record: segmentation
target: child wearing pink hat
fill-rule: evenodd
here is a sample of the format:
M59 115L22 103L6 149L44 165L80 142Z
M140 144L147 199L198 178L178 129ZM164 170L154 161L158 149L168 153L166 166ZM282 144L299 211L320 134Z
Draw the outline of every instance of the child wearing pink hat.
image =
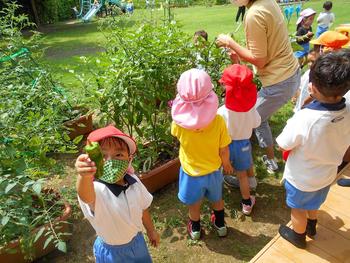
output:
M314 20L316 13L312 8L306 8L300 13L300 17L298 18L296 23L297 27L296 35L297 39L297 43L302 47L302 50L298 51L297 50L294 54L299 61L300 66L303 67L307 62L306 58L310 49L310 43L309 43L313 36L314 35L312 31L312 24Z
M133 156L136 151L136 143L132 138L113 126L108 126L96 130L90 133L87 139L89 143L94 142L98 142L100 146L103 159L103 172L98 178L94 178L97 170L96 165L90 158L89 154L81 154L77 159L75 165L78 175L76 184L79 203L84 215L96 231L97 237L94 244L94 255L97 263L131 262L153 262L149 253L142 232L143 226L145 227L150 243L154 246L158 246L160 238L153 225L148 209L151 204L153 198L136 175L131 172L130 165Z
M211 220L219 236L222 237L227 235L227 229L224 220L224 204L222 198L222 190L223 178L221 165L226 173L234 172L229 159L229 151L228 146L231 141L223 118L219 115L217 115L218 99L213 90L213 86L210 77L204 70L196 69L192 69L183 73L177 83L177 89L178 93L173 102L172 109L172 116L173 120L171 130L172 135L176 137L180 143L179 157L181 164L179 175L179 188L178 197L180 201L187 205L189 209L188 233L193 240L199 240L201 235L200 216L201 201L204 197L208 198L212 203L213 211L211 216Z
M229 146L230 152L230 159L239 180L239 185L242 197L241 205L243 214L250 215L255 203L255 196L250 194L250 188L255 188L257 184L254 176L252 155L250 139L254 128L258 127L261 122L261 118L255 107L257 96L257 88L253 81L253 72L245 65L234 64L226 68L223 73L222 77L219 82L225 87L225 104L219 108L218 112L224 119L228 128L232 142ZM225 183L232 185L231 181L235 178L228 175L224 177Z

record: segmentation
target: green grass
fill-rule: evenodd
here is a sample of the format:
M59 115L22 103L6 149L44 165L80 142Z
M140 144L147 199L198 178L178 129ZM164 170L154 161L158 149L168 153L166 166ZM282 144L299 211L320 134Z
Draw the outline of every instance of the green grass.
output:
M70 73L68 75L68 69L73 69L79 72L87 72L80 65L79 56L98 57L98 52L102 50L101 45L107 45L103 30L99 31L97 22L85 23L76 20L48 26L43 28L45 48L47 48L45 58L47 62L54 69L57 77L61 77L67 86L74 87L77 83ZM173 8L172 11L176 20L183 25L183 31L191 35L196 31L200 29L204 29L208 32L210 40L213 40L218 34L234 32L238 26L234 21L237 8L232 5L226 5L224 6L214 6L210 7L198 6L186 8ZM350 10L350 1L344 0L339 0L334 3L333 11L336 16L336 21L332 28L342 23L349 23L348 14L348 10ZM136 10L133 17L135 19L140 20L153 18L162 19L164 10L156 10L152 13L147 10ZM322 11L322 7L323 1L310 1L304 4L304 8L308 7L312 7L318 12ZM295 25L296 17L295 12L288 27L290 33L295 32ZM236 40L244 40L243 26L234 34ZM316 22L314 22L313 29L316 30Z

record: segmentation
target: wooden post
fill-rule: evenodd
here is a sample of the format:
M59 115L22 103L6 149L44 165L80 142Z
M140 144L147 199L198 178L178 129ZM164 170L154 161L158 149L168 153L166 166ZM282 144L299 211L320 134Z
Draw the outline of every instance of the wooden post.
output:
M40 22L39 18L36 7L35 0L30 0L32 9L34 15L34 19L37 26L38 28L40 24Z

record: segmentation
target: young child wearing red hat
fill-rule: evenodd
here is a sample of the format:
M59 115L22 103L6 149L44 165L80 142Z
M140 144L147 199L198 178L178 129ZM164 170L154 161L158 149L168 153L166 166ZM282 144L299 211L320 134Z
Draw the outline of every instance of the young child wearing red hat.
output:
M230 186L239 185L242 197L241 206L242 204L242 212L246 215L250 215L255 203L255 196L250 194L250 189L255 188L257 184L254 176L252 155L250 139L254 128L258 127L261 123L261 119L259 114L255 108L255 104L257 99L257 88L253 81L253 72L245 65L234 64L225 69L219 82L225 87L225 104L218 109L218 113L223 117L227 125L232 142L229 146L230 152L230 160L235 170L239 180L237 184L234 176L225 175L224 182Z
M196 69L192 69L183 73L180 77L177 84L177 89L178 93L172 104L172 115L173 121L171 129L171 133L179 140L180 144L179 156L181 164L179 175L179 188L178 197L180 201L187 205L189 209L188 233L193 240L198 240L201 236L200 211L202 199L205 197L212 202L213 212L211 216L211 220L219 236L222 237L227 235L227 229L224 220L224 203L222 197L222 191L223 177L221 167L222 165L225 172L232 173L233 169L229 160L229 151L228 146L231 141L223 118L217 114L218 102L217 96L213 90L213 86L210 77L204 70Z
M77 159L75 165L78 174L76 186L77 190L79 203L84 215L88 220L95 230L97 235L93 248L95 257L97 263L131 262L153 262L149 253L142 232L142 224L145 228L150 242L153 246L158 246L160 238L154 227L148 210L153 198L136 175L130 172L130 165L132 158L136 151L136 143L131 137L125 134L113 126L108 126L91 132L87 138L88 142L98 142L100 146L104 161L103 172L99 178L94 178L96 171L96 164L90 159L88 154L81 154Z

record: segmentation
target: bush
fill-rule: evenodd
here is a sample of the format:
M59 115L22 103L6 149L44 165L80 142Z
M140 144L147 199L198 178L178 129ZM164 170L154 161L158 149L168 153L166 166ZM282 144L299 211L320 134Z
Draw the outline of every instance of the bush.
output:
M2 41L0 47L0 82L2 86L0 93L1 100L0 107L0 248L16 238L21 238L21 248L29 258L35 238L31 233L33 229L47 222L51 222L62 209L61 203L53 201L50 195L42 194L42 187L46 179L55 167L55 161L46 155L50 152L60 152L75 151L75 147L66 134L63 125L69 104L59 87L55 83L48 71L37 62L41 55L39 48L39 34L35 33L29 38L24 38L21 33L21 29L32 26L25 15L16 15L18 5L9 3L0 12L0 26ZM65 245L56 232L52 224L47 236L47 244L52 241L60 250L65 250Z
M152 168L161 160L170 159L178 154L174 142L174 138L170 135L171 119L170 108L167 103L175 98L177 81L182 72L197 66L196 58L199 51L203 60L199 63L213 78L213 83L216 84L222 69L225 65L225 56L221 49L217 49L214 43L201 47L193 45L192 37L184 33L176 22L165 19L163 23L159 24L152 22L141 24L135 24L133 28L129 27L135 23L131 17L124 17L108 18L103 21L105 30L110 29L105 46L106 52L91 68L90 72L95 76L91 80L87 76L79 77L85 88L90 89L89 93L97 99L99 105L97 111L101 113L101 127L112 122L137 139L139 152L134 161L137 170L145 172Z

